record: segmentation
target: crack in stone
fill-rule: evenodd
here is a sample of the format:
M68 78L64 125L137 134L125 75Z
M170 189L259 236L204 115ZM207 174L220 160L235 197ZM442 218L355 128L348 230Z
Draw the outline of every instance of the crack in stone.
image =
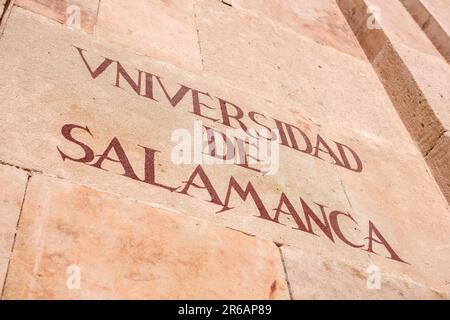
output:
M96 15L98 19L98 17L101 3L101 0L99 0L98 3Z
M103 0L98 0L98 3L96 12L95 21L93 27L92 33L94 34L95 33L98 21L98 19L100 11L101 1Z
M432 145L426 153L425 152L424 158L426 159L431 152L432 151L433 151L436 146L441 138L441 137L445 135L446 131L447 132L449 131L444 129L435 140L436 141L433 141Z
M18 218L17 220L13 241L11 247L10 254L8 260L5 277L4 280L2 291L0 297L0 299L3 299L5 291L7 279L8 279L9 271L12 258L16 242L20 220L22 216L22 213L26 197L30 179L31 179L32 175L31 173L28 173L28 175L24 190L24 194L22 200Z
M345 186L342 180L340 180L344 193L351 209L353 209L351 202L349 197Z
M232 3L225 1L227 0L222 0L221 3L230 7L233 7Z
M204 69L204 62L202 50L200 40L200 33L198 25L197 7L196 9L197 2L195 1L193 4L194 22L197 35L197 42L198 44L200 57L201 61L201 66L203 72Z
M10 252L10 256L8 262L2 291L0 295L0 299L3 299L5 291L7 278L9 273L10 265L16 242L16 239L21 218L27 194L30 178L35 174L40 174L62 180L66 182L84 187L93 190L117 197L119 200L131 201L152 207L157 207L144 201L133 198L127 197L121 194L112 192L87 185L61 177L45 174L44 172L15 165L6 162L0 159L0 165L5 165L26 171L28 175L27 181L25 187L15 231L14 237ZM290 299L293 300L293 296L283 255L281 249L285 244L268 240L267 241L275 244L280 255L281 262L283 266L283 269ZM197 220L226 229L228 229L253 238L263 240L267 239L258 238L255 234L253 234L227 226L218 224L208 220L196 217L188 216L193 219ZM167 208L161 208L163 209L177 215L186 215L181 212L176 212Z
M285 279L288 287L288 291L290 299L290 300L294 300L293 298L292 289L289 280L286 264L281 248L281 246L278 247L278 248L281 260L282 263L285 276Z

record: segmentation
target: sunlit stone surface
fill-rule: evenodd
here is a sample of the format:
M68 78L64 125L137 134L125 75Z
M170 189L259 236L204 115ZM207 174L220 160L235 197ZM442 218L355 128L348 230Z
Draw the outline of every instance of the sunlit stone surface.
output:
M278 1L203 0L191 1L136 1L132 4L114 0L90 1L45 1L19 0L2 23L4 31L0 39L0 182L3 186L0 231L14 236L1 243L0 278L4 287L2 298L82 299L163 299L170 298L229 299L368 299L448 299L450 271L448 185L449 171L448 104L449 66L434 43L401 1L379 2L383 19L382 29L367 29L367 2L362 0ZM271 147L270 162L263 163L247 140L252 134ZM240 163L222 163L228 154L218 147L223 140L228 151L242 159ZM266 133L253 129L276 129L276 140ZM189 145L180 154L182 142Z

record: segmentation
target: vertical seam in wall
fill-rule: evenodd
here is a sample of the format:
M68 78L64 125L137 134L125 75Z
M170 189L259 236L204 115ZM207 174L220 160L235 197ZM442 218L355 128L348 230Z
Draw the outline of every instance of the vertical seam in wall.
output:
M98 0L98 4L96 13L95 22L94 26L93 27L92 33L95 33L95 30L97 26L98 20L100 9L101 4L101 0Z
M198 45L201 62L201 66L202 72L204 69L204 62L202 50L200 40L200 34L198 25L197 20L198 20L197 13L197 1L194 1L193 4L194 22L195 28L196 28L197 38L197 43Z
M352 205L348 194L345 186L343 181L341 180L343 179L340 179L341 185L342 187L347 200L350 207L350 209L354 210L353 209L353 206Z
M6 284L8 277L9 273L9 269L14 249L16 242L17 235L20 222L25 201L30 180L32 176L33 175L29 173L27 177L27 179L24 190L24 194L22 200L18 218L17 220L15 232L13 241L11 247L10 253L7 265L6 272L3 285L2 291L0 297L2 300L5 292Z
M283 255L281 248L281 245L279 248L277 245L277 247L279 251L280 256L283 267L284 272L289 294L290 300L294 300L293 297L291 286L289 280L288 274L285 261Z
M99 0L98 3L96 14L97 18L99 13L100 8L101 0Z

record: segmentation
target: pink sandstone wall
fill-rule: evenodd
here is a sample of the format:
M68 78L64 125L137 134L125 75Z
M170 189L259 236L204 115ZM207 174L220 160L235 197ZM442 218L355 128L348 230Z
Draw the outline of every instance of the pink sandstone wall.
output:
M446 48L448 3L443 1L325 0L134 0L19 0L2 2L0 57L0 285L1 299L360 299L450 299L449 180L450 71ZM278 129L275 173L263 174L260 163L214 164L193 161L182 164L174 162L174 132L192 132L200 120L202 126L228 135L229 129ZM420 22L424 14L441 27L428 28ZM248 157L251 147L246 143L234 145ZM214 159L211 149L203 149L204 159ZM381 15L367 12L375 5Z

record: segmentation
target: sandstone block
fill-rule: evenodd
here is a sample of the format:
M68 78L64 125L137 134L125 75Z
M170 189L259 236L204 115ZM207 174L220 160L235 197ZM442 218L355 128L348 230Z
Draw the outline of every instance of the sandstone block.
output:
M256 299L288 299L289 295L285 279L279 249L272 243L161 208L150 206L54 178L37 175L31 178L17 239L4 294L4 299Z
M198 41L193 0L178 0L174 1L144 0L134 1L132 6L127 2L119 0L105 0L100 3L98 22L96 29L96 35L105 39L116 42L119 46L129 47L136 52L189 70L198 72L202 70L200 50Z
M281 248L286 267L288 279L293 297L293 299L363 299L367 300L382 299L449 299L449 294L432 289L407 279L390 274L388 270L381 269L375 265L370 263L366 265L354 265L338 260L331 260L326 257L308 254L297 248L285 246Z
M371 254L372 261L381 268L389 270L399 276L408 278L441 291L448 291L445 279L450 275L446 265L450 257L446 250L448 241L444 230L450 228L448 221L442 217L447 215L448 207L424 159L417 161L421 156L418 150L411 152L403 152L400 156L395 149L389 149L382 145L365 143L361 142L361 153L373 155L366 159L364 175L356 179L345 172L341 172L340 176L348 197L352 212L363 213L369 221L377 221L378 227L383 230L383 237L393 244L391 249L406 263L399 263L389 258L392 253L387 247L383 247L374 242L373 248L379 255ZM376 165L382 161L383 165Z
M318 0L314 1L300 0L274 1L250 0L230 0L229 2L233 7L246 10L258 16L266 17L274 23L289 29L305 37L307 37L317 42L348 54L362 60L366 59L365 55L352 31L334 0Z

